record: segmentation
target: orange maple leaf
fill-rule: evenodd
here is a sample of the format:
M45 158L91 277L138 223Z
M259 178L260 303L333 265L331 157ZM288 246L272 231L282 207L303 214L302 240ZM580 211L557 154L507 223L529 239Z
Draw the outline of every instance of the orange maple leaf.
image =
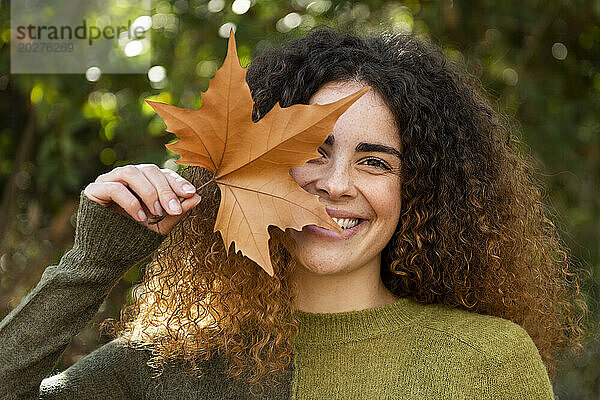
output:
M220 232L227 252L232 242L246 256L262 267L270 276L274 274L268 247L268 225L275 225L282 229L290 228L301 230L303 226L313 224L343 234L343 230L329 216L317 197L302 189L290 175L289 170L321 155L316 151L332 131L336 121L357 99L369 90L369 86L333 103L306 105L298 104L283 109L278 104L255 124L252 120L253 100L245 80L246 70L240 66L233 32L231 30L225 62L212 79L207 91L203 93L200 110L184 109L162 103L146 100L166 123L168 132L174 133L180 140L164 146L181 156L175 163L203 167L214 173L213 179L221 190L221 199L214 230Z

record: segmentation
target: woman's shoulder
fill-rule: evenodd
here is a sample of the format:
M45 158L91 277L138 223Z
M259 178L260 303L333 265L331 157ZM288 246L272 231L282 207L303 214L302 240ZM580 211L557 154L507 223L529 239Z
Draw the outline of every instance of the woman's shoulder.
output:
M475 312L442 304L422 304L423 310L420 316L414 324L422 333L437 337L444 337L447 342L454 343L458 346L467 347L487 357L491 357L499 360L516 351L525 351L528 355L539 358L539 354L533 340L524 328L513 321L499 317Z
M515 322L495 316L478 313L455 307L439 304L421 304L422 310L418 318L413 321L411 335L403 332L402 341L409 340L412 346L419 349L414 364L427 367L427 371L438 371L441 376L448 376L448 371L458 371L465 380L480 386L471 389L492 393L495 398L553 399L553 391L546 369L539 352L532 339L525 329Z
M61 373L43 380L40 388L44 398L78 399L83 398L94 399L111 392L111 398L120 399L140 398L155 399L210 399L223 397L241 399L252 398L244 382L238 381L227 375L226 359L215 352L209 360L200 361L197 366L205 372L202 376L186 373L187 366L177 362L169 362L157 370L146 364L154 354L150 347L134 342L130 342L122 338L116 338L98 348ZM278 386L273 393L284 390L286 386Z
M228 361L222 352L218 351L213 352L209 358L204 360L198 359L195 365L195 372L201 371L200 375L186 373L189 365L178 360L171 360L165 363L158 374L156 369L150 367L147 363L154 353L150 346L128 341L122 338L117 338L96 350L97 356L115 362L122 362L119 368L128 370L130 383L133 379L138 383L133 392L142 394L149 399L157 398L164 399L185 399L189 398L202 399L228 398L243 399L252 399L246 382L232 377L228 373ZM271 388L265 388L269 398L289 398L292 393L288 393L292 376L292 370L288 368L285 372L283 383Z
M137 365L146 358L142 352L138 352L121 339L114 339L91 352L65 370L42 381L40 387L40 394L43 394L42 398L87 398L94 398L93 393L103 392L115 390L115 399L127 398L128 394L135 393L140 387L137 374L138 370Z

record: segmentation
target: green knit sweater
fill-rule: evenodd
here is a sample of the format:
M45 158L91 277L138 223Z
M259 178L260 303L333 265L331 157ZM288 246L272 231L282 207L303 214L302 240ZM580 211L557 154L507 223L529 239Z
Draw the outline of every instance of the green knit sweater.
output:
M293 358L278 386L266 389L266 399L554 399L552 387L537 349L525 330L510 321L435 304L425 305L405 296L392 304L364 310L329 314L297 312L301 325L300 335L295 344ZM226 362L218 354L205 363L206 375L199 379L188 376L174 366L167 366L159 378L152 378L152 370L144 364L150 355L147 351L128 348L120 338L107 343L62 372L54 370L57 360L75 335L88 323L112 288L132 265L146 259L166 237L87 199L81 191L74 246L62 256L58 265L47 267L38 284L9 315L0 322L0 399L252 399L246 384L226 376Z

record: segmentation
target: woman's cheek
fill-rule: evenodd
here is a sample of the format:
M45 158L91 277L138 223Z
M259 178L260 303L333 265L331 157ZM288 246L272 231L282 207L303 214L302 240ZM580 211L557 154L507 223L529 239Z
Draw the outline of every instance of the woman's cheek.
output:
M400 189L400 182L398 177L391 177L381 176L380 179L372 179L370 183L363 192L375 212L379 217L388 216L395 219L399 218L401 202Z

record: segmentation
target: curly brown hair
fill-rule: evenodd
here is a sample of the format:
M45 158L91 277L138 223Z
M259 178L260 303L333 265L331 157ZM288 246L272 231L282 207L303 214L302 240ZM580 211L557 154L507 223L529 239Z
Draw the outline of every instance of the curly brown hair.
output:
M408 35L379 34L368 38L320 25L303 36L263 52L250 63L246 79L254 99L253 120L259 120L278 102L283 107L307 103L312 95L326 82L361 80L378 92L394 115L403 151L401 169L401 215L395 232L382 254L381 276L385 286L397 296L411 296L421 303L439 303L510 320L525 328L535 343L553 381L555 376L555 352L569 347L574 355L582 350L582 323L588 311L580 289L577 273L541 199L541 184L536 181L533 157L523 153L520 142L486 100L479 83L461 68L449 62L439 47ZM247 372L246 381L251 385L271 384L290 362L293 342L300 329L292 307L297 290L291 279L296 264L288 249L293 245L279 228L270 226L270 245L274 274L272 278L252 261L231 251L228 258L220 235L213 232L220 196L216 183L212 182L203 187L201 204L179 223L154 255L133 304L124 307L115 333L133 342L151 343L153 355L148 365L160 369L168 359L181 358L189 362L188 371L200 372L196 361L210 359L212 351L223 350L229 360L229 375L236 378ZM183 175L198 187L210 181L210 172L197 167L188 167Z

